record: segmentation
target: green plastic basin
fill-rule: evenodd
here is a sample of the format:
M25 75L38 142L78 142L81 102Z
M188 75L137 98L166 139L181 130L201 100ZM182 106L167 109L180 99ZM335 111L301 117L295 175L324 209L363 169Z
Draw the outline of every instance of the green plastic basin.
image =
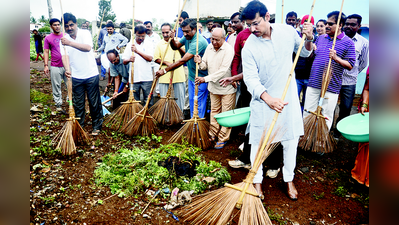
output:
M356 142L369 142L369 113L365 113L365 115L359 113L347 117L343 119L337 124L337 128L346 139Z
M232 110L217 114L214 117L221 126L228 127L234 127L243 125L248 123L250 115L250 107L243 107L245 108L241 108Z

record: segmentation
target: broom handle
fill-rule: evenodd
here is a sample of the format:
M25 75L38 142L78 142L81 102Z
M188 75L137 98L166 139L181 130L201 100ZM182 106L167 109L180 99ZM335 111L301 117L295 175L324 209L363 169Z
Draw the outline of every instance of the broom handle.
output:
M69 112L70 118L76 117L75 116L75 112L73 107L72 96L72 77L70 78L68 78L68 83L67 88L68 92L69 104ZM60 5L62 16L62 27L63 37L65 34L65 21L62 6L62 1L60 0ZM66 65L64 67L68 68L71 73L71 69L69 63L69 58L67 54L66 47L67 46L63 45L65 56Z
M129 100L135 101L134 100L133 90L134 72L134 62L132 62L131 65L131 73L129 89ZM131 43L133 44L135 40L134 26L135 16L135 0L133 0L133 6L132 23L132 28L131 32L132 34L131 39ZM134 52L132 50L132 56L134 56Z
M333 58L329 58L328 66L327 69L325 77L324 82L321 89L321 94L319 106L321 106L322 103L329 84L329 79L327 79L327 75L328 77L331 69L332 59ZM334 50L336 42L337 35L342 14L344 2L344 0L342 0L341 7L338 18L333 41L332 50Z
M103 18L105 13L105 9L104 9L100 24L100 27L98 32L97 37L94 48L97 48L98 50L98 45L97 47L98 42L98 38L100 34L101 30L101 26L103 21Z
M264 150L268 142L271 135L273 129L276 123L279 114L277 111L274 115L273 119L269 128L267 132L264 140L258 153L254 163L254 167L250 170L250 173L246 176L250 178L245 184L244 188L236 204L236 208L241 208L243 201L243 199L250 184L253 180L253 178L257 171L261 163L261 158ZM300 54L303 46L306 35L303 35L300 45L293 64L286 84L283 93L281 100L284 101L286 95L291 81L292 77L294 71ZM313 11L315 3L316 0L313 0L313 5L312 3L310 14L309 13L308 21L310 21Z
M170 75L170 80L167 94L166 95L166 96L168 99L171 95L173 87L173 82L174 70L172 70ZM171 63L175 63L175 56L176 52L175 50L173 57L173 62Z
M174 26L173 30L177 30L176 29L178 23L178 19L179 19L182 12L187 1L188 0L185 0L181 9L178 14L177 20ZM164 61L165 56L169 48L167 47L165 50L165 51L161 58L161 61L159 69L160 70ZM168 41L167 45L168 47L170 43L173 38L170 38Z
M281 20L281 24L284 24L284 0L282 0L282 11Z
M152 96L154 88L159 78L157 76L153 81L149 95L147 99L146 105L144 106L144 110L146 111L148 108L148 106ZM170 38L168 41L168 43L164 53L161 58L161 61L159 69L161 69L165 57L169 48L168 47L170 43L170 41L174 38ZM178 22L178 17L179 19L182 11L183 11L185 4L188 1L186 0L185 0L183 6L178 15L177 20L174 26L174 28L175 30ZM143 115L145 115L145 113L144 111Z
M122 91L118 93L117 92L116 96L108 99L103 102L102 101L102 105L103 105L110 101L114 99L125 92Z
M193 117L198 117L198 89L199 84L195 84L195 88L194 103ZM198 31L199 25L199 0L197 0L197 25L196 30L197 28L196 37L197 35L196 42L196 55L198 55L199 36L199 29ZM198 63L196 63L196 67L195 78L199 77L198 76Z

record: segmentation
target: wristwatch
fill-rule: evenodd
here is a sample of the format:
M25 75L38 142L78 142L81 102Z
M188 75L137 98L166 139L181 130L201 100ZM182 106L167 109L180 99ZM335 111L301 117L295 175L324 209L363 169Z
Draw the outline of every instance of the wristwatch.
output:
M165 75L167 72L164 68L163 71Z

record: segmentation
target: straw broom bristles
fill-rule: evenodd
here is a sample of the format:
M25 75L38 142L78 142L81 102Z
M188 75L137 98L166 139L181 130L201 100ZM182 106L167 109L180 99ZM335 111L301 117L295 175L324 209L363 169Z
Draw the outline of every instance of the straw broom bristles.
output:
M181 110L177 104L174 97L173 86L173 80L174 70L171 71L169 87L167 92L166 95L156 102L149 110L149 112L154 118L157 122L163 125L173 125L181 123L184 119L183 114ZM173 64L175 61L175 56L176 52L175 50L173 57Z
M262 202L255 188L252 183L256 173L262 163L260 162L251 169L244 182L232 185L225 184L226 187L197 196L194 199L191 203L183 208L183 214L184 222L188 222L191 224L226 224L233 219L231 215L241 194L241 190L249 183L250 183L243 200L243 204L240 211L239 224L245 225L250 224L260 224L258 225L272 224L265 210ZM279 135L281 135L280 129L278 129L269 140L264 151L260 151L261 145L259 146L257 155L261 153L261 161L265 160L277 146L278 143L270 143ZM261 139L261 144L264 140L267 129L265 129Z
M156 133L156 126L157 122L156 121L148 112L148 103L150 100L150 96L145 107L138 113L123 127L122 127L121 131L127 135L132 136L140 135L141 136L148 136L148 135ZM149 94L152 95L152 91L151 94Z

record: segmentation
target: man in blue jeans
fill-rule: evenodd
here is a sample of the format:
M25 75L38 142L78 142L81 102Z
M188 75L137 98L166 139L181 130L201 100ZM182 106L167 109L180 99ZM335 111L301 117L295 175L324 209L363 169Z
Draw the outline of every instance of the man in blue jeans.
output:
M99 80L98 71L92 48L93 46L91 34L88 30L82 30L77 27L76 18L75 16L69 13L64 13L65 24L65 28L67 35L61 38L60 47L62 57L62 61L65 68L65 75L70 79L72 79L73 103L76 117L80 118L79 123L83 128L85 117L85 92L88 99L92 121L93 130L92 135L98 135L102 127L103 117L99 88ZM67 57L69 60L69 65L67 62ZM64 50L64 45L66 49L66 53Z
M169 71L173 70L186 63L188 67L189 73L188 87L190 107L190 112L191 118L193 115L194 102L195 94L195 82L196 64L194 61L194 55L196 55L196 42L198 37L198 55L202 57L208 45L207 41L205 39L202 35L197 35L197 23L195 19L185 19L181 24L182 30L184 35L185 36L178 41L172 40L170 43L172 49L177 50L181 48L184 44L186 52L182 58L164 69L160 70L156 72L156 76L159 77L165 74ZM207 103L208 89L207 90L208 84L205 83L198 84L198 114L200 118L204 118L206 110ZM207 70L198 70L198 77L204 77L208 75ZM171 32L170 37L174 39L174 32Z

